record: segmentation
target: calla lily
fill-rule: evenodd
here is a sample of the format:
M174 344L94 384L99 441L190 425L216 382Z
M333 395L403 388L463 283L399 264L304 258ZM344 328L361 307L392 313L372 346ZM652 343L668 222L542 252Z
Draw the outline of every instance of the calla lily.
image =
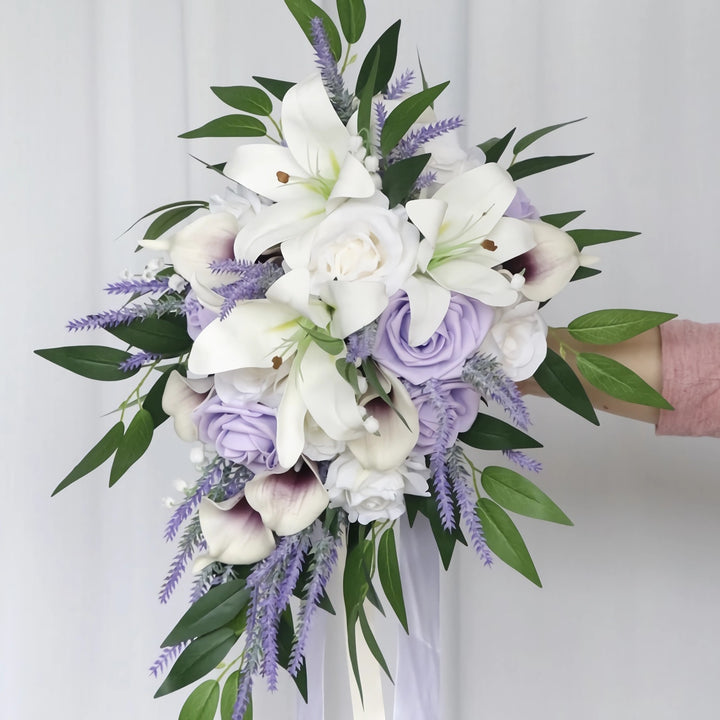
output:
M162 402L162 410L173 419L175 432L181 439L190 442L198 441L198 428L192 418L192 411L201 404L206 397L212 385L212 380L203 379L197 380L189 380L174 370L170 373L163 393Z

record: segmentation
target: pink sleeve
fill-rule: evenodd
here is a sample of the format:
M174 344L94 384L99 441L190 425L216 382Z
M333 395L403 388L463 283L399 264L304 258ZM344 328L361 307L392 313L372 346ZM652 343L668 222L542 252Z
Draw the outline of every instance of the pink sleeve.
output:
M673 411L661 410L656 430L657 435L702 436L720 437L720 324L702 324L684 320L675 320L661 325L662 350L663 394L673 407Z

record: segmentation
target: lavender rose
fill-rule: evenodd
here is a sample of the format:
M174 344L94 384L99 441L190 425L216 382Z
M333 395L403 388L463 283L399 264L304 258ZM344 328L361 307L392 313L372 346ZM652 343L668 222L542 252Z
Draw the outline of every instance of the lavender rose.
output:
M247 403L225 404L214 394L196 408L193 415L198 427L199 439L205 443L212 445L220 456L245 466L256 474L274 470L278 465L275 443L277 429L276 410L259 403Z
M452 293L448 310L444 319L434 334L423 344L412 346L409 342L410 307L407 295L400 291L391 298L387 308L379 317L373 356L384 367L415 385L419 385L433 378L442 380L459 378L464 362L478 348L491 326L494 316L493 309L481 302L458 293Z
M187 331L192 340L195 340L203 329L214 320L218 317L217 313L201 305L194 291L190 290L185 299L184 303L187 325Z

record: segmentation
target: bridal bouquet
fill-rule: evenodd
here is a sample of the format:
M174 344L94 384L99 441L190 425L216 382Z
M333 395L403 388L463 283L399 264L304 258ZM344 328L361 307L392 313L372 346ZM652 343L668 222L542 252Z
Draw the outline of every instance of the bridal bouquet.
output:
M625 400L666 407L665 401L628 369L596 353L550 352L541 307L571 282L596 275L583 249L636 233L589 229L562 230L582 212L540 214L515 182L527 176L579 160L585 155L518 158L540 138L568 123L543 128L514 141L510 163L500 162L515 131L464 150L457 139L460 117L438 117L433 107L448 83L429 85L422 73L394 71L400 21L390 27L357 63L351 49L363 32L366 11L362 0L337 0L339 27L312 0L285 0L313 47L318 71L294 83L255 76L256 85L212 88L220 100L236 110L182 136L263 138L241 143L225 163L207 166L227 179L226 195L158 207L139 245L155 254L142 274L130 274L105 289L127 299L120 307L70 322L70 331L101 328L128 348L88 345L37 350L42 357L93 380L141 379L119 409L119 419L56 488L61 490L111 458L111 486L145 453L158 427L171 416L178 436L189 443L200 477L174 505L164 536L180 545L160 595L166 601L188 566L196 573L191 607L167 637L156 671L175 661L157 695L190 685L225 661L220 678L203 681L190 695L181 718L250 718L252 685L259 675L274 689L280 668L286 669L306 694L306 646L316 611L341 611L326 589L332 573L341 573L349 658L359 685L357 629L382 667L388 668L367 616L367 604L391 608L406 631L409 625L395 533L397 519L427 517L443 564L448 567L456 543L471 544L486 565L499 558L539 585L538 572L508 511L570 525L564 513L518 469L535 473L540 465L523 451L541 445L527 434L530 421L516 382L533 377L549 395L592 422L598 421L577 377L561 355L575 354L578 369L592 385ZM605 345L631 337L672 317L663 313L611 309L585 315L568 324L572 338ZM412 530L400 542L413 543Z

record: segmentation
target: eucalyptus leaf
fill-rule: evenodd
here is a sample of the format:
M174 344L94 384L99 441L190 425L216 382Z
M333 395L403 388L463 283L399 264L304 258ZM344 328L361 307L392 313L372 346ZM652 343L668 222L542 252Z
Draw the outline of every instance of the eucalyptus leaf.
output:
M380 51L376 48L373 52L372 61L367 82L358 96L359 100L357 119L358 135L363 138L367 152L371 154L373 147L373 138L371 134L371 121L373 98L373 89L378 72L380 57Z
M567 525L573 524L563 511L541 490L532 482L513 470L498 466L488 466L482 471L481 483L490 498L507 510L530 517L560 524Z
M371 96L381 92L388 84L393 74L397 56L398 39L401 23L399 19L385 31L369 50L360 68L357 79L355 95L361 98L365 87L368 83L373 65L375 61L375 53L378 52L378 66L374 83L370 84L372 88Z
M187 332L187 320L182 316L165 315L160 317L137 318L126 324L105 328L107 332L131 346L147 352L168 356L177 356L189 351L192 345L192 341Z
M598 229L574 229L567 232L573 239L580 250L588 246L616 241L637 236L641 233L634 231L622 231Z
M239 670L234 670L227 678L222 690L220 702L221 720L232 720L232 716L238 692L239 684ZM250 714L248 717L246 709L245 718L252 719L252 706L251 701L248 708Z
M406 201L412 192L418 178L424 169L431 155L427 153L400 160L390 165L384 173L382 181L382 190L389 200L389 207L392 208Z
M129 424L119 444L111 467L109 484L111 488L145 452L151 443L154 427L152 417L148 411L140 408Z
M576 162L593 155L593 153L584 153L586 154L562 156L547 156L530 158L516 163L512 165L508 168L508 172L515 181L544 171Z
M220 691L220 687L218 681L211 679L202 683L192 691L181 708L178 720L213 720L218 706Z
M570 211L561 213L549 214L541 216L540 220L558 228L562 228L585 213L584 209L579 211Z
M576 357L578 369L589 383L611 396L632 403L665 409L672 410L672 406L653 388L634 372L620 363L610 358L594 353L579 353Z
M477 514L481 522L485 538L489 548L497 557L524 576L539 587L543 587L541 583L533 562L525 544L517 528L505 511L498 504L487 498L481 498L476 507Z
M545 127L530 133L518 140L513 149L513 154L516 156L536 141L547 134L561 128L581 121L587 119L584 117Z
M534 379L543 391L550 397L595 425L599 425L599 421L592 405L580 381L568 363L558 354L548 347L546 356L543 362L535 372Z
M469 430L460 434L458 439L472 447L484 450L503 450L529 448L541 448L541 444L528 435L509 424L490 415L479 413Z
M366 9L363 0L337 0L336 4L341 27L344 36L349 44L356 44L361 37L365 26L366 18Z
M501 138L494 137L478 145L478 148L482 150L485 155L486 163L497 163L500 159L503 153L507 147L517 128L514 128Z
M585 279L596 276L602 272L599 269L590 267L580 266L573 275L570 281L575 281Z
M178 137L186 139L214 137L261 137L267 134L266 125L254 116L242 114L232 114L215 119L196 129L182 133Z
M318 5L310 0L285 0L285 4L293 15L311 44L313 44L313 38L311 22L314 18L319 18L322 22L327 35L331 51L336 61L340 59L342 52L342 44L339 32L328 14Z
M227 625L245 610L249 601L250 593L242 579L237 579L215 586L211 588L189 608L163 642L161 647L170 647L206 634Z
M195 205L185 205L165 211L152 221L144 233L143 238L153 240L158 238L184 220L199 210L207 208L205 204L199 204Z
M429 88L409 97L398 104L386 119L381 132L380 147L382 154L386 156L394 149L406 133L426 109L432 105L437 98L450 83L446 82Z
M406 633L409 633L406 610L404 602L402 584L399 567L394 530L391 526L384 532L378 544L377 557L377 571L383 591Z
M359 615L359 621L362 633L368 648L379 665L386 674L388 678L392 681L393 679L382 652L373 633L364 610L362 608Z
M183 650L154 696L156 698L169 694L198 680L214 669L225 657L237 641L235 633L230 628L221 628L193 641Z
M676 317L676 314L650 311L627 309L608 309L587 313L577 318L568 325L568 330L572 337L582 342L602 345L618 343L636 336L648 330L656 327Z
M116 450L124 434L124 426L122 422L118 422L110 428L110 429L101 439L65 477L52 492L52 497L79 479L90 473L104 463Z
M269 96L261 89L251 86L215 86L210 88L217 97L226 104L234 108L253 115L268 116L271 114L273 105Z
M289 89L293 87L296 84L293 82L257 76L253 76L253 80L263 87L275 97L281 101L283 100L285 95Z
M93 380L106 381L113 381L126 379L137 373L139 368L123 371L118 367L132 356L128 353L114 348L94 346L70 346L35 350L34 353L43 358L70 371Z

